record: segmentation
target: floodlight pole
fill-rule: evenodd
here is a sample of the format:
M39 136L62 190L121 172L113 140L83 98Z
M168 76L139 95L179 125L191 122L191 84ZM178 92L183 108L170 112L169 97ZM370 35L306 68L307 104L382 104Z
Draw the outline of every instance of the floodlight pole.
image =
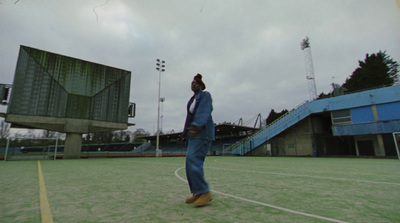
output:
M157 125L157 132L156 149L156 157L160 157L161 155L161 151L159 148L159 143L160 125L159 126L160 118L160 103L161 99L160 98L161 80L161 72L164 72L165 70L165 61L163 60L157 59L156 68L159 72L159 80L158 97L158 108Z
M301 48L304 52L305 56L306 72L306 78L308 81L308 86L310 98L310 100L315 100L317 97L317 93L313 65L311 53L311 51L309 39L307 36L301 43Z
M161 118L161 125L160 130L162 133L163 129L163 102L165 101L165 97L161 97L163 98L160 98L161 106L161 115L160 120Z
M8 160L7 159L7 157L9 146L9 144L10 138L7 138L7 143L4 157L4 161Z

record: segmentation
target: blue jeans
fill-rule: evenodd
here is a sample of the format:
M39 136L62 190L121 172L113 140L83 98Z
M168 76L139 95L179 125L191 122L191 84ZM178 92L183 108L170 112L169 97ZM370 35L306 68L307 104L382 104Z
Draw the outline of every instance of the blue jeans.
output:
M209 187L204 177L204 173L203 166L205 158L211 146L212 142L211 140L197 139L188 139L188 143L186 159L186 175L191 193L196 194L203 194L209 192Z

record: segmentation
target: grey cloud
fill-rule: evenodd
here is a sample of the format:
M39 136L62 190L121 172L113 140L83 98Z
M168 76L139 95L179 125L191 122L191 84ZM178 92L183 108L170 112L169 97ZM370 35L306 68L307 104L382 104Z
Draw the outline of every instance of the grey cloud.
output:
M249 0L208 1L198 0L176 0L166 1L158 0L138 1L116 0L64 1L19 1L17 5L12 1L0 1L0 30L2 37L0 43L0 83L12 83L20 43L21 44L132 71L131 100L137 103L137 118L130 120L138 125L130 129L143 128L152 133L156 128L157 117L158 74L155 68L155 58L164 59L167 63L166 72L162 73L161 95L167 99L163 104L163 131L182 130L187 99L191 96L190 83L194 75L199 72L203 74L207 87L214 99L214 122L234 122L242 117L245 122L260 113L265 119L270 110L291 109L308 99L308 92L303 52L300 48L300 42L307 34L310 39L318 93L330 91L332 80L340 84L358 67L358 60L363 60L366 53L374 53L384 49L395 60L400 61L400 11L395 1L361 0L347 1L309 0L303 1L287 0L279 1Z

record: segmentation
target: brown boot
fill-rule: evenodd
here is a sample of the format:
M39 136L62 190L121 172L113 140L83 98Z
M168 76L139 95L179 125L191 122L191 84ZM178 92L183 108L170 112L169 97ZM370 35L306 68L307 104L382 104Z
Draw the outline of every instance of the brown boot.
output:
M206 204L212 200L212 197L211 192L207 192L209 193L201 194L194 202L194 206L197 207L202 207L206 205Z
M186 203L194 203L200 196L201 195L193 194L193 196L186 199Z

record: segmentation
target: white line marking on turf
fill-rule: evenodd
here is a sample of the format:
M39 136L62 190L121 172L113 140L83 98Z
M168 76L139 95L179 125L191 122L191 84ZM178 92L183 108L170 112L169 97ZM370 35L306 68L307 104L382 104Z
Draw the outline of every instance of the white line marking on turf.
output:
M283 173L271 172L258 171L244 170L238 170L232 169L222 168L206 167L209 169L215 169L231 171L245 172L254 173L266 174L279 175L285 176L300 177L304 177L320 179L340 180L343 181L351 181L367 183L384 184L399 186L400 186L400 183L385 182L375 181L363 180L353 179L339 178L333 177L313 176L308 175L292 174Z
M175 163L171 163L157 162L151 162L141 161L133 160L128 162L141 163L145 164L158 165L165 165L178 166L182 166L182 164Z
M213 190L211 190L212 192L237 199L243 201L255 204L260 205L271 208L276 209L294 214L302 215L305 216L313 218L320 219L332 222L343 223L347 223L347 222L339 220L321 216L310 214L303 212L293 210L281 207L252 200L240 197L234 195L221 192ZM175 176L181 180L187 183L187 180L186 180L180 176L179 176L178 172L185 167L179 167L175 172Z

